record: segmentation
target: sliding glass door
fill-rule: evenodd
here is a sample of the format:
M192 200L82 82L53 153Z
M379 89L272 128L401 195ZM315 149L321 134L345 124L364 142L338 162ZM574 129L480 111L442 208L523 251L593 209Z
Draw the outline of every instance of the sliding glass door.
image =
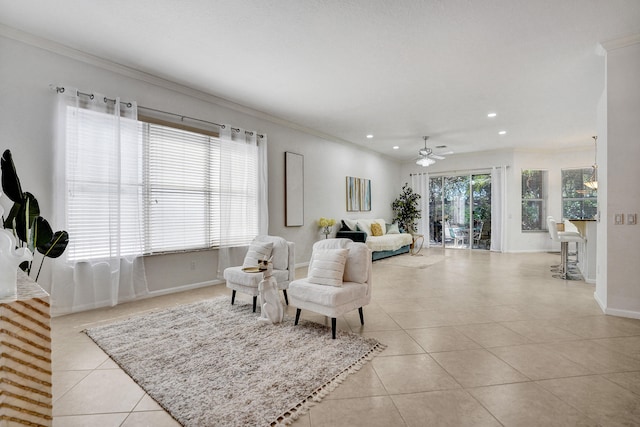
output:
M491 179L490 174L459 174L434 177L430 177L429 210L429 241L431 246L443 246L447 248L466 248L489 249L490 245L491 209Z

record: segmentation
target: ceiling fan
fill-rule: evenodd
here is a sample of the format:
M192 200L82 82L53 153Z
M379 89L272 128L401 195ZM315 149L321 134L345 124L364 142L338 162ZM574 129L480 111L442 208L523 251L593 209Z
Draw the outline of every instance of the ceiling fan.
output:
M445 155L451 154L454 152L448 151L450 152L435 154L431 148L427 147L427 141L429 138L429 136L423 136L425 146L419 150L419 156L416 160L416 164L426 167L430 165L435 163L435 160L441 160L445 159Z

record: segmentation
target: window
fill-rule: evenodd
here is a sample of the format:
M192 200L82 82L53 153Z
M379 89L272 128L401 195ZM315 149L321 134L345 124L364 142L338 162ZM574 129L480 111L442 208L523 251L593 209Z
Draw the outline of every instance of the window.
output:
M562 183L562 217L568 219L590 219L594 218L597 212L597 190L591 189L583 184L590 180L593 173L593 168L582 168L580 169L567 169L561 171Z
M66 227L71 237L67 256L70 261L75 261L174 251L212 248L227 245L246 245L259 233L258 185L259 153L257 145L235 140L223 140L214 136L161 124L122 118L96 111L70 107L67 111L66 163L67 173ZM120 130L113 126L115 120L121 124ZM106 143L118 139L116 144Z
M547 172L542 170L522 170L522 224L521 229L524 231L539 231L546 230L546 195L547 191L546 186L547 176Z

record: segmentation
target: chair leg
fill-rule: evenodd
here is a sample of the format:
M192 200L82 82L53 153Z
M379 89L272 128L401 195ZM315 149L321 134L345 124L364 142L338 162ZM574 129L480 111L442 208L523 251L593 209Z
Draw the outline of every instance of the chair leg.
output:
M359 314L361 323L361 325L364 325L363 308L361 307L357 310L359 310Z
M257 302L257 296L254 296L253 299L253 310L254 314L256 312Z
M236 295L236 291L234 290L232 290L231 303L231 305L233 305L235 300Z
M335 339L336 337L336 318L331 318L332 330L332 339Z
M287 291L283 289L284 298L285 298L286 305L289 305L287 293Z
M301 309L298 308L296 311L295 321L294 325L298 325L299 320L301 312Z

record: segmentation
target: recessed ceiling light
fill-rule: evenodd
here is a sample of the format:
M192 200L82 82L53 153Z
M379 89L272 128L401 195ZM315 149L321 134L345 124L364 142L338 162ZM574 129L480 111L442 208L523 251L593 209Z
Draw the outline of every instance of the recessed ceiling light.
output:
M507 132L504 130L498 132L500 136L501 135L505 135Z
M369 134L367 135L366 136L367 139L372 139L373 137L373 135L371 134Z
M488 112L487 117L492 118L496 117L497 115L497 113L493 112L490 113L489 114Z
M398 150L400 147L396 145L397 146L393 146L394 151L395 150Z

